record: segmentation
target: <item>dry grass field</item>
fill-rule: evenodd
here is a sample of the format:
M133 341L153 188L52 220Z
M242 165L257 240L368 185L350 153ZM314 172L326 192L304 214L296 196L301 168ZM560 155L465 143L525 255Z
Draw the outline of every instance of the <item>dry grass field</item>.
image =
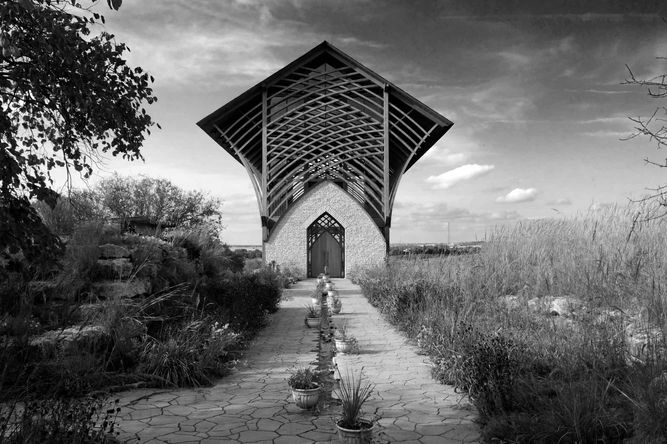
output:
M359 271L354 277L372 303L419 344L432 359L434 376L467 394L480 412L486 439L510 442L665 442L667 438L667 219L647 220L648 206L633 205L623 208L607 208L569 219L531 221L495 232L477 255L393 258L389 266Z

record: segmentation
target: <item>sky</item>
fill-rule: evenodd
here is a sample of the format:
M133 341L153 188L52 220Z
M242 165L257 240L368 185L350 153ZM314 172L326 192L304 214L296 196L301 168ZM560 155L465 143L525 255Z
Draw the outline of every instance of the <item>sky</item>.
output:
M98 177L113 173L167 178L183 188L202 190L223 200L223 240L232 245L262 243L259 213L254 191L243 167L197 127L195 123L323 41L327 41L453 121L451 129L402 179L393 209L391 242L458 242L484 239L494 228L528 219L569 217L609 205L623 205L667 181L667 170L645 164L645 157L659 162L667 156L645 137L631 138L634 123L628 117L649 116L660 103L639 86L624 85L628 65L637 77L650 78L667 72L667 37L666 9L656 0L556 0L545 2L522 0L413 1L331 0L125 0L118 12L108 10L104 1L96 7L107 18L104 28L130 47L127 59L131 66L141 66L155 77L154 90L159 102L147 108L163 130L154 129L143 147L145 162L130 163L110 158L98 172Z

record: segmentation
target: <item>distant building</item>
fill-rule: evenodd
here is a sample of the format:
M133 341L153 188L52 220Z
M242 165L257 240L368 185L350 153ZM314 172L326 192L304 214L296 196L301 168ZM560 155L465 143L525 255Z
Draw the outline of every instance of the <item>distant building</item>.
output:
M240 163L246 168L257 196L262 224L264 260L283 266L297 266L306 270L309 277L326 271L333 277L342 277L357 266L379 263L385 259L389 244L392 207L401 177L453 125L450 121L328 43L324 42L200 121L198 125Z

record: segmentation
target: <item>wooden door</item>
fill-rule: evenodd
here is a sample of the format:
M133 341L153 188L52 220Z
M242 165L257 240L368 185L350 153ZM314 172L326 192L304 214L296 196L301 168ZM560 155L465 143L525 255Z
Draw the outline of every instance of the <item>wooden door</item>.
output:
M325 232L320 235L311 248L311 260L312 272L314 276L327 272L332 277L342 277L342 254L341 247L333 236L329 232Z
M332 216L325 212L315 221L309 226L307 231L308 245L308 277L314 277L326 271L331 277L344 277L345 269L344 264L345 246L345 230Z

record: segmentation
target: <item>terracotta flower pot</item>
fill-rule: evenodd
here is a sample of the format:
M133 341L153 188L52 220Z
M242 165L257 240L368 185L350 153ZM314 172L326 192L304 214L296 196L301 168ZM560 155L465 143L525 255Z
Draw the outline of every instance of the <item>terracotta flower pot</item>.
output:
M334 339L336 348L337 351L342 354L350 353L352 350L354 346L354 341L352 340L348 340Z
M360 444L371 443L373 434L374 424L370 421L361 419L357 421L361 427L358 429L348 429L340 426L338 422L336 423L340 440L347 444Z
M299 408L306 409L310 409L316 406L319 399L320 389L318 385L316 388L310 389L300 389L292 388L292 396L296 404Z
M319 317L314 318L308 317L306 319L306 323L309 328L314 328L319 327L321 322L321 318Z

